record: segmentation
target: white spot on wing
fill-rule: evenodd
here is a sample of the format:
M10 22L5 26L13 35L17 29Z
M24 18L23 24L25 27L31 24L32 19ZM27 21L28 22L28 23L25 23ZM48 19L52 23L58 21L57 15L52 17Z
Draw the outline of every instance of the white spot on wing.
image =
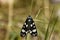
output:
M34 23L33 24L34 26Z
M26 35L28 32L27 30Z
M28 27L28 25L25 26Z
M36 32L36 29L34 29L33 32Z
M29 32L32 33L32 31Z
M34 25L31 24L30 26L32 27Z
M26 25L26 23L23 24Z
M32 27L35 28L35 26Z
M29 19L28 21L30 22L32 20Z
M26 31L26 35L28 32L30 31Z
M23 30L22 28L22 32L25 32L24 28Z

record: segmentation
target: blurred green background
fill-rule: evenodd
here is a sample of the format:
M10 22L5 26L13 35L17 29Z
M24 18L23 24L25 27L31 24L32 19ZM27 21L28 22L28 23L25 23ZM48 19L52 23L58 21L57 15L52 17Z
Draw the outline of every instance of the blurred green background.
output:
M12 9L9 9L9 5L8 2L3 2L3 1L0 1L0 40L5 40L6 39L6 40L23 40L21 39L20 32L23 25L26 19L29 15L31 15L36 25L36 27L38 32L38 40L60 40L60 12L59 12L60 11L60 3L56 1L56 2L53 2L54 0L52 1L51 0L14 0L14 2L13 5L11 5L11 7ZM11 14L12 16L11 17L9 16L9 12L11 10ZM11 22L12 25L11 26L8 26L9 22ZM29 39L30 40L31 37L27 37L26 40L28 40ZM9 21L9 17L11 20ZM7 36L7 35L9 35ZM27 38L29 38L27 39ZM8 36L9 36L9 37ZM33 39L32 40L33 40Z

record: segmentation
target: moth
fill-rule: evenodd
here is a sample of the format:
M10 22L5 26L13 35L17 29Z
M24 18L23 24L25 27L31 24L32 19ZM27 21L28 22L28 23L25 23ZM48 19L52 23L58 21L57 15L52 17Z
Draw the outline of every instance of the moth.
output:
M32 36L37 36L37 30L34 22L31 16L28 16L24 24L23 25L22 30L21 28L20 36L23 37L25 37L29 32L31 35Z

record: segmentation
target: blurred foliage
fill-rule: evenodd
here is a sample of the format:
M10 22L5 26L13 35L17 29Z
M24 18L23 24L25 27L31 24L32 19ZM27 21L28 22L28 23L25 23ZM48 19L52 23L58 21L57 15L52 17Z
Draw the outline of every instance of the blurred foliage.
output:
M16 0L14 4L14 8L25 8L29 6L31 6L31 4L32 0ZM35 6L36 2L36 0L33 0L33 8Z
M44 12L45 10L44 9L43 0L39 2L42 2L40 6L39 4L37 7L37 1L40 1L38 0L33 0L33 3L32 2L32 0L15 0L14 4L13 13L13 18L12 16L13 20L12 18L13 24L11 28L11 31L9 37L10 35L9 40L21 40L20 33L22 27L24 22L29 14L31 9L32 12L31 15L35 22L37 28L38 34L38 39L41 40L50 40L51 36L52 37L52 35L55 36L56 33L59 38L60 38L59 36L60 34L60 21L59 21L57 16L56 15L56 11L57 9L55 4L50 3L50 9L49 7L50 11L49 9L50 13L50 16L49 14L50 18L49 19L45 16ZM0 9L0 25L1 27L4 23L4 26L2 27L6 26L5 28L7 29L7 27L6 25L8 25L8 16L9 18L8 14L9 10L8 12L8 6L6 5L7 6L3 5L2 6L0 5L1 6ZM30 39L29 35L28 37L27 35L26 40L27 38ZM29 7L31 7L31 3L32 3L32 9ZM58 6L58 5L57 4L57 6ZM38 8L38 6L39 6L39 7ZM1 21L2 20L4 21ZM47 25L47 26L46 27L46 25ZM57 38L55 38L55 39L56 39ZM52 40L54 39L51 39ZM54 38L54 37L53 37L53 38Z

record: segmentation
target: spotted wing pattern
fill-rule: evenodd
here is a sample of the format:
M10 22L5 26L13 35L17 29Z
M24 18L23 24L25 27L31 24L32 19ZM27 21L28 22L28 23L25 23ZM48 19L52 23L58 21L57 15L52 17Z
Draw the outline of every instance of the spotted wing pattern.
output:
M31 16L28 16L28 17L23 25L23 26L20 33L21 37L25 37L29 32L31 35L32 36L37 36L37 30L34 22Z

